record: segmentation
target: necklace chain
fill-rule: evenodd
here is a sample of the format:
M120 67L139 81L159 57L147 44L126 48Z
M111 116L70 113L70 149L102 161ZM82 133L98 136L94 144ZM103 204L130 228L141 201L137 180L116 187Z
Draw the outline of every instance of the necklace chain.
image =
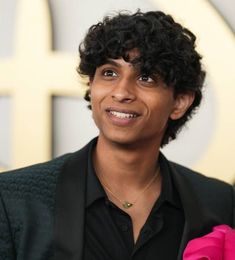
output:
M159 165L156 171L156 172L153 177L147 184L143 189L133 201L134 202L131 202L127 200L124 201L119 198L107 185L104 181L104 179L100 180L102 185L114 198L118 200L125 209L127 209L133 206L138 200L145 191L149 189L152 184L159 175L160 170L160 166Z

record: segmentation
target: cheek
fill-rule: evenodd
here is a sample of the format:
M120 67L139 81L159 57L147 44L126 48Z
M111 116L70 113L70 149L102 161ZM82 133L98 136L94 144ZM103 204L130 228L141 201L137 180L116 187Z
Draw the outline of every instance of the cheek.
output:
M168 117L169 117L172 112L174 109L174 100L169 97L161 96L152 96L145 101L145 103L148 109L151 113L151 114L155 114L159 116Z
M100 93L99 89L93 86L91 86L90 93L91 93L90 96L91 100L92 110L94 110L97 105L97 102L98 104L100 98L99 98L101 94Z
M91 102L92 112L92 116L96 123L97 123L97 121L101 115L103 101L107 96L107 90L106 92L105 88L99 87L95 85L92 85L91 88L91 96L90 94Z
M153 128L155 127L160 129L162 130L165 128L170 117L174 108L174 103L171 99L167 99L161 98L163 99L158 99L158 101L157 103L155 98L154 102L155 103L151 103L149 99L148 104L148 108L150 115L150 123Z
M97 103L101 102L104 98L108 96L109 92L109 89L105 87L94 84L92 84L90 89L91 95L91 102L93 103Z

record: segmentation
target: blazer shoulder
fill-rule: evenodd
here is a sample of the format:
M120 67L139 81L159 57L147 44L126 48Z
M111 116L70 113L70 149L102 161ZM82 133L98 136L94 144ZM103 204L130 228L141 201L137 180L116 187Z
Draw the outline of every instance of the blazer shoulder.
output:
M6 172L0 173L0 193L3 198L14 198L18 199L23 198L36 198L49 197L48 194L55 190L57 178L67 160L69 160L71 154L66 154L54 159L47 162L41 163L18 169Z
M227 188L231 189L232 187L232 185L221 180L217 179L213 177L209 177L203 174L193 170L181 165L174 162L170 162L171 167L175 168L177 172L178 173L182 175L195 185L199 184L201 188L201 185L208 187L209 184L209 186L217 188L218 186L226 189Z
M16 178L28 178L32 176L30 175L41 174L52 174L62 167L63 165L66 161L71 155L72 154L66 154L46 162L36 164L8 171L0 173L0 180L13 180Z
M186 184L190 186L191 192L194 192L201 201L203 201L209 205L214 205L215 208L223 207L223 209L231 209L231 205L235 206L235 192L234 187L230 184L218 179L206 176L202 174L192 170L188 168L173 162L170 162L171 167L174 168L177 175L180 175L180 179L184 179Z

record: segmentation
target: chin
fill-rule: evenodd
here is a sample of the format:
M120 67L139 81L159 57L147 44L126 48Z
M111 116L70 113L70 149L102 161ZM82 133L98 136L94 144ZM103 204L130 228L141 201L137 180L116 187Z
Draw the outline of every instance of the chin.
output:
M112 133L110 130L108 133L100 133L100 138L104 140L103 141L112 143L121 144L130 144L136 141L136 137L134 137L134 136L124 132L116 132L116 131Z
M125 147L127 148L139 146L146 145L146 139L142 137L138 136L135 136L131 134L126 133L118 134L112 134L108 133L110 134L104 135L103 134L101 138L105 140L105 142L106 142L119 146Z

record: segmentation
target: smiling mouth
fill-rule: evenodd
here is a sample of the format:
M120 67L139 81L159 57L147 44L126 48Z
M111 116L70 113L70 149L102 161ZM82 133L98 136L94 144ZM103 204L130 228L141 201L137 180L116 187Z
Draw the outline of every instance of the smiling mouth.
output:
M135 118L138 116L135 114L126 113L114 111L110 111L109 113L118 118L123 119Z
M106 110L108 113L117 118L122 119L130 119L135 118L139 116L139 114L136 114L138 113L127 111L129 112L125 111L118 111L110 109Z

